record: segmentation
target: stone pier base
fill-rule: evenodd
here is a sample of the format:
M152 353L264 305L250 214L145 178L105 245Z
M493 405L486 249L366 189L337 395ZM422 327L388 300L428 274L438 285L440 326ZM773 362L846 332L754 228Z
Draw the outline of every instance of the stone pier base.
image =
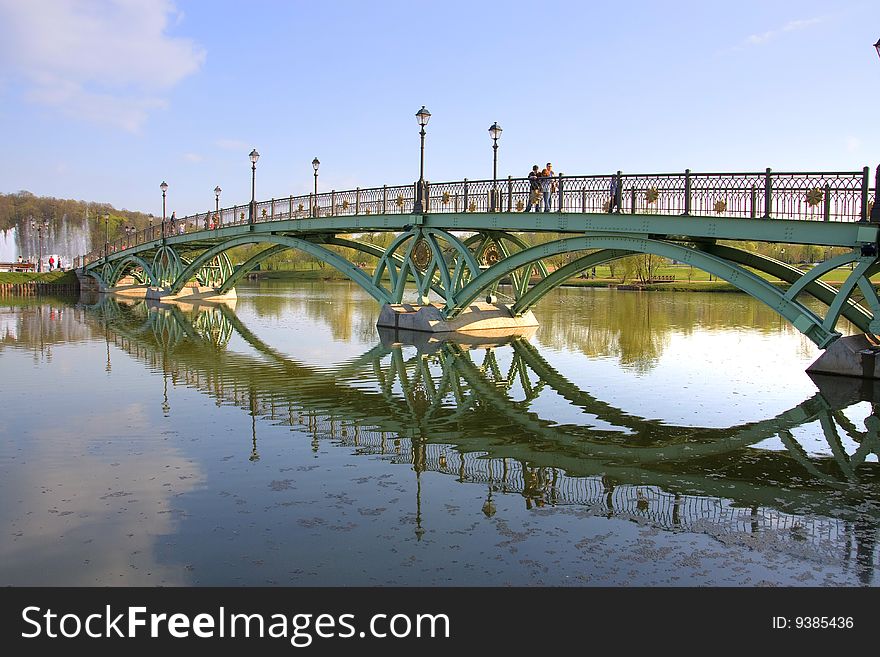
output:
M806 371L811 374L828 374L863 378L868 379L880 379L880 345L864 334L859 334L839 338L828 347L817 360L810 365Z
M399 345L408 346L415 346L419 354L431 354L441 349L444 344L452 343L466 350L475 349L484 349L504 346L519 338L528 340L537 330L537 326L523 327L515 329L491 329L472 332L454 332L432 333L391 328L379 326L377 329L382 345L389 348Z
M193 284L185 287L177 294L172 294L164 288L147 288L145 298L149 300L189 302L200 301L211 301L216 302L232 300L237 298L236 292L234 288L225 294L219 294L215 288Z
M105 288L102 292L116 296L137 299L144 299L149 288L147 286L138 284L131 284L129 285L121 285L111 288Z
M440 305L384 304L376 326L391 328L432 333L448 332L494 331L510 329L516 330L528 327L535 327L539 324L530 310L518 318L513 315L508 305L497 303L493 304L481 302L472 304L452 320L443 319Z

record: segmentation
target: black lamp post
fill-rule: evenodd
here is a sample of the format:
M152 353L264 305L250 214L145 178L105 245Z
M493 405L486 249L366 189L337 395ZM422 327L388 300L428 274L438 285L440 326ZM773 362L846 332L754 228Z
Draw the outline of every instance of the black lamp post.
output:
M215 226L219 226L220 221L219 204L219 197L222 190L219 185L214 188L215 198Z
M162 234L164 238L165 233L166 211L166 193L168 188L168 184L164 181L160 184L160 188L162 192L163 202L162 227Z
M314 193L317 197L318 189L318 173L320 162L316 156L312 162L314 173Z
M875 174L875 197L870 216L870 221L880 223L880 165L878 165ZM874 45L879 57L880 55L880 38Z
M256 164L260 156L256 149L253 149L249 155L250 160L252 163L252 195L249 216L249 223L252 224L255 222L256 207L255 209L255 174Z
M313 215L317 217L317 205L318 183L318 173L320 162L316 156L312 162L314 173L314 206Z
M496 211L497 186L497 161L498 139L502 132L502 128L495 121L488 129L490 136L493 141L493 176L492 199L490 211Z
M109 213L104 213L103 217L105 221L105 261L109 254Z
M424 155L425 127L430 120L431 114L423 105L420 110L415 114L420 128L421 151L420 160L420 173L413 210L414 214L423 212L424 171Z

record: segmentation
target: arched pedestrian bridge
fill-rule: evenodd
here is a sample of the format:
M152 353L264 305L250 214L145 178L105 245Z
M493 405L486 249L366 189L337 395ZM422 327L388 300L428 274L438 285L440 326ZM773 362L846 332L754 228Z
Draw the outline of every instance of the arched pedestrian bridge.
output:
M559 176L552 181L549 212L525 212L532 198L528 179L483 180L373 188L275 199L184 217L109 243L75 262L81 273L95 278L103 291L119 291L132 277L147 297L203 296L209 298L232 294L236 283L267 259L287 249L299 249L343 273L384 306L380 325L436 331L530 324L530 309L551 290L584 270L635 254L652 254L699 268L766 303L822 349L841 338L836 323L844 316L867 337L849 350L871 348L880 329L880 301L869 277L878 272L878 236L880 209L868 167L860 171L813 173L693 173L631 175ZM800 244L843 248L847 251L805 271L748 249L748 242ZM228 252L244 245L264 245L265 249L241 263L233 264ZM840 268L845 282L835 287L821 278ZM391 233L382 248L366 238L377 233ZM873 351L868 365L857 363L858 375L873 373ZM565 264L554 267L547 259L566 254ZM828 308L822 316L809 300L817 299ZM423 212L413 213L414 202L421 195ZM362 264L376 262L372 274Z

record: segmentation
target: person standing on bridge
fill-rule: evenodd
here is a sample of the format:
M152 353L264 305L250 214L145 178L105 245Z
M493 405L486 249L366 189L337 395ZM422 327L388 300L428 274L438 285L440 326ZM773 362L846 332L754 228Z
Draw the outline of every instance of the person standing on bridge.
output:
M550 212L552 207L552 196L556 189L556 183L554 179L554 173L552 169L552 165L549 161L540 174L544 209L542 210L545 212Z
M621 192L619 184L619 180L617 175L613 175L611 178L610 187L610 199L608 203L608 213L612 213L616 205L617 213L620 213L620 209Z
M539 167L536 163L528 175L529 185L529 190L528 201L524 212L530 212L533 205L536 212L539 211L539 207L541 192L541 184L539 178Z

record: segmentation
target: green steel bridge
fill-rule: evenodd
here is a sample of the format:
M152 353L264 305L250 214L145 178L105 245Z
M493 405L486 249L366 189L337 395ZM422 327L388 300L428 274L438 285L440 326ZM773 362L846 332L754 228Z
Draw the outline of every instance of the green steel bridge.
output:
M366 353L333 367L307 365L280 352L257 337L223 304L185 312L173 305L142 301L130 305L106 296L87 311L94 331L165 378L213 397L216 403L240 407L253 418L253 435L246 458L259 459L256 419L311 434L315 450L322 439L413 467L416 472L433 471L487 487L489 495L482 511L492 513L492 493L523 495L527 505L578 505L671 529L733 531L751 533L778 531L795 541L812 540L818 546L851 541L852 526L865 522L851 508L861 503L872 520L857 532L870 544L867 564L872 564L876 547L871 539L880 525L876 496L851 502L859 489L880 477L874 457L880 452L879 384L849 379L814 377L819 391L796 406L764 420L728 427L673 426L651 421L618 408L579 388L547 362L533 345L521 337L474 347L448 341L415 348L400 343L420 336L380 329L380 342ZM540 414L536 401L544 392L559 396L582 413L585 422L561 424ZM799 441L800 428L815 423L827 441L830 457L812 455ZM869 400L873 408L862 432L845 414L846 407ZM777 436L786 449L781 451L754 449L761 441ZM235 334L254 350L237 354L226 347ZM857 447L847 451L842 436ZM166 387L164 407L172 408Z
M552 289L586 269L635 254L652 254L702 269L769 305L823 350L842 335L835 327L842 316L870 338L880 333L880 300L869 278L880 271L878 252L880 209L868 167L860 171L812 173L761 172L751 173L681 173L636 175L558 176L551 181L551 212L525 212L531 199L528 179L482 180L406 185L276 198L180 218L104 244L103 248L76 259L77 270L97 280L101 291L113 291L125 278L172 297L195 285L221 296L265 260L289 248L302 250L350 278L381 304L400 304L413 295L418 306L439 298L442 317L454 319L483 297L495 303L500 282L510 283L508 310L513 317L522 316ZM790 243L842 248L846 251L806 271L747 249L747 242ZM234 266L228 251L243 245L265 245L265 250ZM362 237L377 232L393 233L387 248L378 247ZM840 268L845 282L835 287L820 279ZM568 263L553 269L547 258L566 254ZM818 299L827 309L823 315L813 309L807 298ZM372 274L362 267L363 261L378 262ZM417 198L423 211L413 212Z

